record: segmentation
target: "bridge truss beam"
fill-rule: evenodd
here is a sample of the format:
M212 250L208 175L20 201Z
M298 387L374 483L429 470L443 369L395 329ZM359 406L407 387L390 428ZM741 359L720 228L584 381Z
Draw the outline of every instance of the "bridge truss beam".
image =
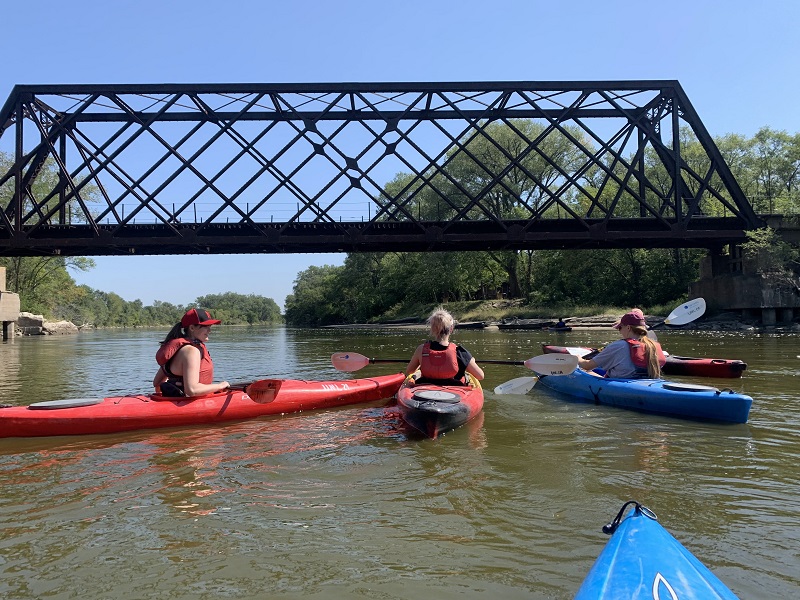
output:
M606 81L600 82L378 83L348 84L208 84L15 86L0 115L0 256L49 255L328 252L647 247L714 247L745 239L745 231L762 225L677 81ZM702 150L684 156L688 143Z

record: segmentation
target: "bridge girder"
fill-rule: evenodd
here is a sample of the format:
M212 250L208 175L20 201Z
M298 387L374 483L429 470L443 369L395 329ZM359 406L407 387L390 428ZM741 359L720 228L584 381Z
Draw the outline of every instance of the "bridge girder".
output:
M0 112L0 147L11 159L0 164L0 255L95 255L122 254L334 252L638 247L712 247L745 240L745 231L762 225L677 81L608 81L604 82L492 82L454 83L70 85L16 86ZM686 130L703 150L702 158L683 156Z

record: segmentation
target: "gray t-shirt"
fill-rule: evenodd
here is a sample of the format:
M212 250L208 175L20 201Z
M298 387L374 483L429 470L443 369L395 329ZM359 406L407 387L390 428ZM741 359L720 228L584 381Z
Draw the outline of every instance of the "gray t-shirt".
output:
M624 339L620 339L609 344L602 349L593 359L597 366L605 370L607 377L618 378L633 378L642 377L637 372L637 370L630 356L630 346Z

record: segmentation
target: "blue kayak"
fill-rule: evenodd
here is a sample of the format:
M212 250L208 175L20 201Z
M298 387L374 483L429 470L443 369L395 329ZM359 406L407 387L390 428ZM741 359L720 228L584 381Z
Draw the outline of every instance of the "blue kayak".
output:
M740 423L746 423L753 400L750 396L708 386L680 383L659 379L626 379L606 378L578 369L566 376L540 376L539 385L568 396L572 399L640 411L688 418Z
M660 600L738 600L736 596L705 566L658 523L653 512L635 502L626 502L613 522L602 529L612 536L595 562L575 596L575 600ZM630 504L635 506L635 510L623 519L623 514Z

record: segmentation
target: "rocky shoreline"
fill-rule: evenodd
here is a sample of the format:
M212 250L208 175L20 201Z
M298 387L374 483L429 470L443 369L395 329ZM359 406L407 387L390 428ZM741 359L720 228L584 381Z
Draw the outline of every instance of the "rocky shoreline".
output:
M14 332L16 336L55 335L66 335L78 333L81 329L69 321L58 321L54 322L46 321L42 315L35 315L31 313L21 312L15 323Z
M744 321L735 313L723 313L710 317L702 317L696 321L682 326L671 326L663 324L665 316L646 315L646 321L650 327L659 330L716 331L728 331L746 333L800 333L800 323L795 322L773 326L764 326L758 322ZM456 329L504 329L545 330L556 326L557 321L553 319L534 319L513 318L497 320L457 322ZM612 327L619 317L618 315L599 315L587 317L564 317L565 324L573 330L589 330ZM425 329L426 325L423 321L416 319L405 319L397 321L362 324L330 325L325 328L353 329L392 328Z

